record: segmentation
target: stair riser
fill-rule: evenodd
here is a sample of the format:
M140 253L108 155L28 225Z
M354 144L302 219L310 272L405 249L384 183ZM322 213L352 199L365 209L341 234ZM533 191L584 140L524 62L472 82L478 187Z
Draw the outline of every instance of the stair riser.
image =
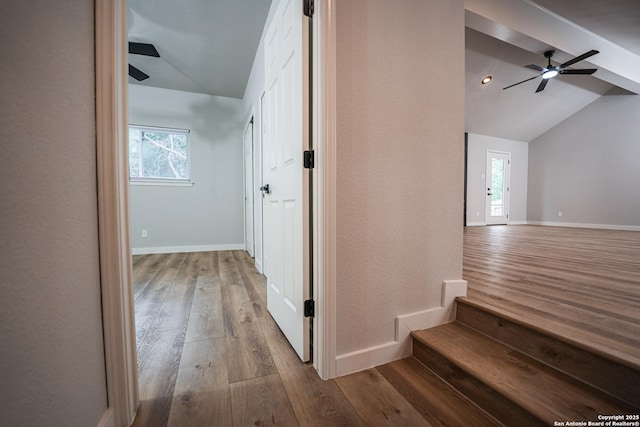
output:
M637 391L640 380L640 372L585 350L476 307L459 300L456 309L456 321L497 340L535 359L566 373L571 376L590 385L606 392L636 407L640 407L640 395Z
M497 392L489 385L479 380L474 376L467 373L438 352L414 339L413 348L413 356L471 401L495 418L506 425L531 426L545 426L549 424L531 414L514 402Z

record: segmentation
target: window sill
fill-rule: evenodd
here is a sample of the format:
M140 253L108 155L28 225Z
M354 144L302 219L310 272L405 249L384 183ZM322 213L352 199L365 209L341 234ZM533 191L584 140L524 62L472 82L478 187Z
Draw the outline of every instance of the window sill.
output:
M161 180L129 180L130 185L137 186L168 186L185 187L189 187L195 184L192 180L185 181Z

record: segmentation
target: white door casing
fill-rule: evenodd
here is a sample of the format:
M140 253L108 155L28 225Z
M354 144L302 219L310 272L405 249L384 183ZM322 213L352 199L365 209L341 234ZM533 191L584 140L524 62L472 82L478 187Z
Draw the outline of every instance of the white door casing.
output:
M303 152L308 146L308 118L307 91L308 87L307 70L307 21L303 14L301 1L281 0L265 37L265 123L263 147L263 183L270 186L263 199L264 231L264 267L267 280L267 307L272 316L303 362L310 360L310 331L309 318L304 317L304 301L309 298L309 253L308 200L308 171L303 168Z
M263 165L263 147L265 123L265 117L264 115L266 99L263 91L260 97L258 116L258 120L254 121L254 181L255 185L254 190L254 249L255 253L254 258L255 266L260 273L264 273L263 260L263 202L263 195L260 188L263 186L263 175L262 171Z
M253 145L253 117L246 126L243 136L244 154L244 183L245 215L245 249L252 258L254 255L254 173L253 158L254 154Z
M487 150L487 159L485 175L486 177L486 195L485 222L487 225L508 224L510 182L510 153L497 151Z

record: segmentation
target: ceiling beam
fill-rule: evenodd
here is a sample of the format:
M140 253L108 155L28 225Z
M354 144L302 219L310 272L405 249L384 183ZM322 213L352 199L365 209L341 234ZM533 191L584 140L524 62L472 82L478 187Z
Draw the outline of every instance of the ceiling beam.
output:
M593 56L581 63L582 68L592 65L599 69L593 76L634 93L640 94L640 56L635 54L584 28L528 0L465 0L466 18L466 26L526 50L539 54L550 48L558 50L553 61L563 62L593 49L600 51L598 55Z

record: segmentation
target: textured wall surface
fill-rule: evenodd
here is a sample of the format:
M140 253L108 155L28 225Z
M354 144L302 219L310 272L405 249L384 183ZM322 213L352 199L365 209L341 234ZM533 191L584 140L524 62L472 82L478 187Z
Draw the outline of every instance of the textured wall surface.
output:
M509 222L521 222L526 221L527 207L528 150L528 143L500 138L469 133L468 138L467 194L467 223L484 223L485 219L486 189L486 165L487 149L511 153L510 180L510 199Z
M442 281L449 279L461 279L462 269L464 117L464 1L424 0L354 0L337 4L337 279L337 355L394 341L394 317L439 305Z
M190 129L191 178L196 183L190 187L130 185L131 240L133 248L212 245L241 245L244 241L243 154L243 134L246 118L242 110L242 100L134 85L129 85L129 107L130 123L138 125ZM147 229L148 238L141 238L141 229Z
M526 217L530 221L559 222L587 224L640 226L640 105L640 95L617 95L612 91L529 144L528 212ZM562 211L562 217L557 216L557 211Z
M62 0L54 2L27 1L0 1L0 138L2 149L0 166L0 424L8 426L42 426L79 427L96 426L107 408L106 386L101 314L97 216L95 109L94 33L93 3L79 0Z

